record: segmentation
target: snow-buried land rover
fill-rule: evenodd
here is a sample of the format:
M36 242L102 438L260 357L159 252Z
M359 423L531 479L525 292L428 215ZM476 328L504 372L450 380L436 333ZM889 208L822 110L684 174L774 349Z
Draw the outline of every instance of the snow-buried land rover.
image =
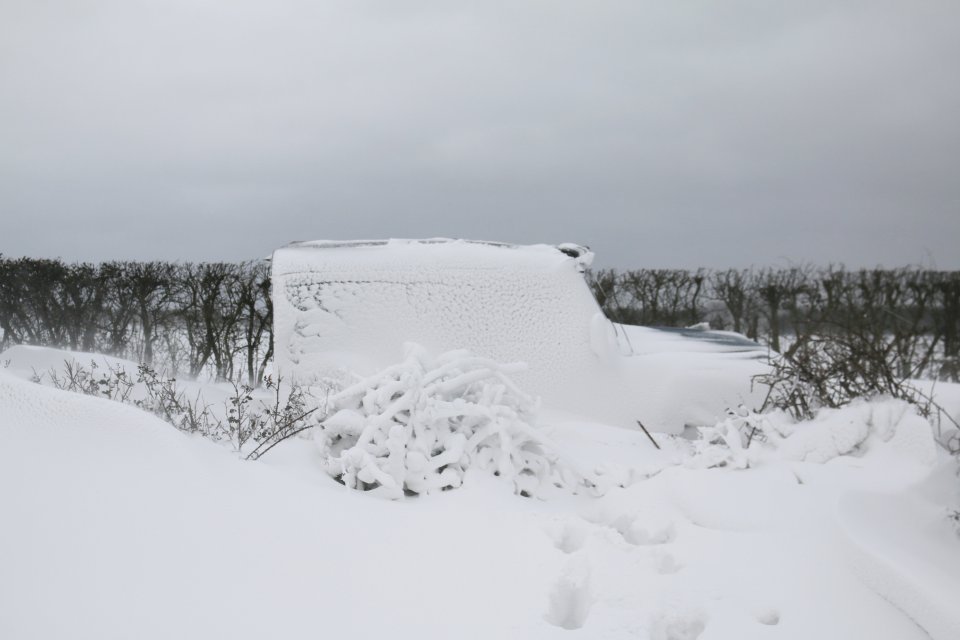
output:
M368 375L403 359L404 343L415 342L436 353L460 348L503 362L523 361L528 367L513 378L525 392L541 398L545 410L559 410L599 422L636 429L639 418L652 430L678 432L689 422L710 422L727 407L738 405L750 391L750 376L758 371L757 350L688 339L682 334L615 325L604 316L582 275L593 255L579 245L522 245L447 239L416 240L326 241L295 242L273 253L276 368L281 375L303 378L335 371ZM684 367L684 353L697 355L696 371ZM704 357L713 354L717 367L703 367Z

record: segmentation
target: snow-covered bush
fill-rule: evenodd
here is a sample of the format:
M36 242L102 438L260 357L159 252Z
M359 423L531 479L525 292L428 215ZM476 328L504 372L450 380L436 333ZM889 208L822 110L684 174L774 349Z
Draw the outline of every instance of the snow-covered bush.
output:
M800 336L784 353L770 355L770 371L754 378L755 382L767 386L768 390L763 409L774 407L788 412L798 420L813 418L820 408L840 408L858 400L882 397L902 399L916 406L925 417L937 409L933 399L920 391L912 379L916 372L902 369L884 338L850 330Z
M236 451L248 459L257 459L282 441L315 426L314 413L324 413L331 383L325 379L315 380L309 387L299 383L286 384L279 377L265 376L263 387L270 394L265 399L263 391L237 380L227 382L231 389L221 406L207 404L202 393L188 396L177 380L143 363L138 365L135 379L123 367L107 364L105 370L92 359L89 368L72 359L65 359L62 371L52 367L48 372L33 371L32 381L41 384L47 383L58 389L112 400L133 405L157 416L183 432L199 435L213 441L229 443Z
M728 409L726 418L711 427L705 427L700 430L700 437L693 442L694 453L692 465L702 467L729 467L739 469L749 468L756 452L768 441L780 441L785 434L767 414L761 414L741 406L736 409Z
M45 375L49 377L50 384L58 389L125 402L130 402L130 398L135 382L131 377L122 367L106 364L105 370L101 371L99 366L95 360L91 360L89 369L77 361L72 359L65 359L62 372L52 368L46 373L39 372L34 369L32 380L41 384Z
M282 441L297 435L315 426L315 422L310 417L315 414L325 415L328 404L327 400L333 383L328 380L315 380L313 385L305 386L296 382L286 387L279 376L275 381L271 375L267 375L264 380L264 386L273 394L270 402L261 401L258 409L253 412L251 421L254 426L250 437L257 446L245 456L251 460L256 460Z
M781 460L823 464L841 456L862 456L873 450L885 450L904 460L910 460L922 467L930 467L938 461L937 441L930 423L910 402L894 399L859 401L838 409L821 409L813 419L797 422L785 412L775 411L761 414L741 408L737 411L729 411L726 419L711 427L700 429L701 438L693 443L694 454L688 465L696 467L727 467L739 469L752 467L772 456Z
M511 480L518 494L530 496L547 487L593 488L594 484L557 456L534 426L539 403L517 388L508 376L523 365L504 365L459 349L434 357L418 344L407 344L405 360L346 388L330 399L331 415L321 422L316 436L328 473L350 488L375 491L391 498L461 487L466 470L474 466Z

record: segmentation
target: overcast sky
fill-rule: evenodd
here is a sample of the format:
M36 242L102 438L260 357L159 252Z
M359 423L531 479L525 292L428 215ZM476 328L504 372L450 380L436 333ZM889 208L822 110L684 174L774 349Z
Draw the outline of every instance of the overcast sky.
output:
M123 258L211 260L256 258L293 239L451 236L522 242L576 242L592 246L602 266L717 266L843 262L852 266L920 264L957 270L960 259L960 1L806 0L796 2L669 0L263 0L0 0L0 253L88 260Z

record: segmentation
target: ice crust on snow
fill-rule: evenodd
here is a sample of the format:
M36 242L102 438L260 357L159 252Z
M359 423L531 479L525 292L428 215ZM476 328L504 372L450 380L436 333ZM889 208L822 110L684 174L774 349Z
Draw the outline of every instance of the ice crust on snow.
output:
M333 369L345 369L365 376L402 360L404 343L417 342L435 354L463 348L500 362L524 361L528 369L516 376L516 383L528 393L542 398L545 405L633 428L643 406L642 393L630 384L613 326L603 315L580 273L590 254L574 245L551 246L545 245L518 246L438 239L427 241L398 240L345 243L317 241L297 244L274 252L273 270L276 364L279 373L307 377Z

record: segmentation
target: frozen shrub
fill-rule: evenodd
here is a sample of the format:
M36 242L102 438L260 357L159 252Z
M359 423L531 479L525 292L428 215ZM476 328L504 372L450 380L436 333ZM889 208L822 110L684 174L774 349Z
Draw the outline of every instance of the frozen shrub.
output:
M99 365L91 359L90 368L86 368L75 360L65 359L62 373L52 367L46 374L35 371L31 379L38 383L42 382L44 375L48 376L52 386L59 389L124 402L129 402L131 392L135 383L121 367L117 367L107 364L105 372L98 372Z
M280 376L275 381L271 375L267 375L264 380L264 386L274 394L270 402L260 402L260 410L252 415L252 423L256 427L251 437L257 446L247 455L247 459L256 460L282 441L297 435L315 426L315 422L309 418L318 411L324 416L333 384L327 380L316 381L311 389L325 392L323 402L318 402L317 397L305 386L295 383L289 386L289 390L284 389Z
M748 409L742 405L735 410L731 409L727 410L727 418L710 427L700 429L700 437L693 442L694 452L693 465L700 467L726 467L741 469L750 467L756 450L763 444L771 440L778 441L785 435L768 416Z
M909 376L901 375L885 343L852 331L803 336L784 353L773 355L770 360L770 372L756 377L756 381L769 388L764 406L783 409L799 420L812 418L821 407L834 408L845 406L858 399L882 396L902 399L922 407L927 401L912 383Z
M512 481L516 492L527 497L547 487L594 487L592 482L550 453L549 445L534 427L538 403L517 388L507 375L521 365L504 365L463 350L451 351L434 358L420 345L408 344L405 360L347 388L330 399L331 415L321 423L316 435L328 473L350 488L375 491L391 498L458 488L468 468L476 467Z
M280 378L264 377L264 388L271 394L266 398L255 388L238 380L230 380L231 392L223 402L222 408L206 403L201 392L189 398L174 379L144 363L138 364L136 379L132 378L122 367L107 364L105 371L93 360L88 368L74 360L66 359L62 371L52 368L46 372L33 372L32 381L42 384L48 379L50 385L61 390L100 397L133 405L157 416L183 432L196 434L214 441L228 443L248 459L256 460L279 443L316 425L310 418L316 411L325 411L326 401L319 402L312 390L329 391L328 381L320 380L310 390L299 383L284 385Z

